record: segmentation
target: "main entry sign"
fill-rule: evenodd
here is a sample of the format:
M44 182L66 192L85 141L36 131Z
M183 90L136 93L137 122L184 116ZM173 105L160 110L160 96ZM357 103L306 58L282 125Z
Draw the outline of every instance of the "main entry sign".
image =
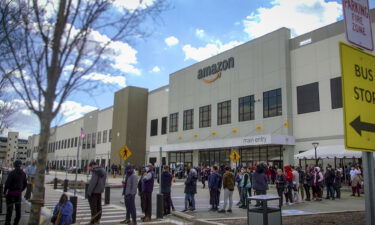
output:
M342 75L343 105L345 138L345 145L347 149L367 151L375 151L375 56L360 50L344 43L340 43L340 52Z

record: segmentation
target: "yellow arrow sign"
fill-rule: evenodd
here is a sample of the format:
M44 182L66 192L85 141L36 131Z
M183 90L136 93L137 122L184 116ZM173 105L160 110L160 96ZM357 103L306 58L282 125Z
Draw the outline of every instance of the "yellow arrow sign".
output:
M125 145L124 147L120 149L119 154L119 155L124 161L128 159L132 154L131 150Z
M345 141L345 145L347 149L366 151L375 151L375 62L375 56L360 50L344 43L340 43L340 53L342 73L343 108L344 117Z
M240 158L240 156L238 152L236 151L232 151L232 153L230 155L230 159L234 162L238 162Z

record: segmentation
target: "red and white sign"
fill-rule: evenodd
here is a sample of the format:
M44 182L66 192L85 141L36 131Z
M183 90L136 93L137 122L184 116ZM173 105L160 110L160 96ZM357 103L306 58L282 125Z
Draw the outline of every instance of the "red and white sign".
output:
M351 43L357 46L368 50L373 52L374 47L372 35L371 21L370 16L370 12L368 0L342 0L345 24L347 40Z

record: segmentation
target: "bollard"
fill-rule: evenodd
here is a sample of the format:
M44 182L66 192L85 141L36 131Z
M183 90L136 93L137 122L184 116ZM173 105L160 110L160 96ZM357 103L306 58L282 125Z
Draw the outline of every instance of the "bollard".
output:
M0 184L0 214L4 213L2 212L3 198L3 184Z
M55 177L53 181L54 183L54 184L53 188L56 189L57 189L58 181L57 177L56 179Z
M157 194L157 218L163 218L164 210L163 195L164 194L159 194L161 193Z
M105 204L110 204L110 186L106 186L105 189Z
M66 192L68 191L68 179L65 179L64 182L63 191Z
M77 207L77 203L78 199L77 196L70 196L70 200L73 205L73 209L72 220L73 225L76 221L76 217Z
M88 199L88 193L87 195L88 189L89 184L87 182L85 185L85 199Z

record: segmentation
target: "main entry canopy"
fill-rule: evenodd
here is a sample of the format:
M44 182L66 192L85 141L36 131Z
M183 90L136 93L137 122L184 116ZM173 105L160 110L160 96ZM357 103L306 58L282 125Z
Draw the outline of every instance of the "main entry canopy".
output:
M327 146L322 146L317 147L317 158L332 158L330 159L337 158L360 158L362 157L362 153L363 152L359 151L346 150L344 145L331 145ZM295 159L315 159L315 149L313 148L301 153L294 156Z

